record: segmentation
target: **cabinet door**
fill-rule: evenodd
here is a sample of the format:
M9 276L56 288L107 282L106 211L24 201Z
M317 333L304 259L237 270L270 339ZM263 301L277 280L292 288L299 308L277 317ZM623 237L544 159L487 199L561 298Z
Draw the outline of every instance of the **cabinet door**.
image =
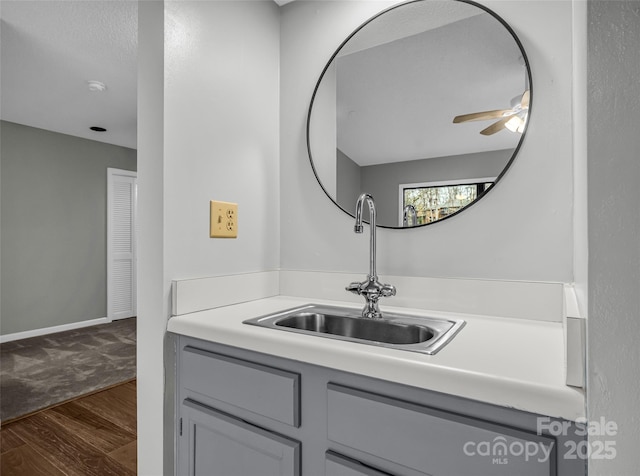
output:
M180 453L178 458L179 476L300 476L300 443L252 425L226 414L217 411L190 400L184 400L182 407L183 429L180 442Z

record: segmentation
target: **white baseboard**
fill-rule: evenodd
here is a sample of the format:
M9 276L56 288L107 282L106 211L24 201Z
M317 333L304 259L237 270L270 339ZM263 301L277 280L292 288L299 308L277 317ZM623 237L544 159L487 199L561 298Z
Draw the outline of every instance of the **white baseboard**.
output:
M40 336L54 333L76 329L90 326L112 322L108 317L94 319L44 328L31 330L4 335L0 335L0 343L8 342L27 338Z

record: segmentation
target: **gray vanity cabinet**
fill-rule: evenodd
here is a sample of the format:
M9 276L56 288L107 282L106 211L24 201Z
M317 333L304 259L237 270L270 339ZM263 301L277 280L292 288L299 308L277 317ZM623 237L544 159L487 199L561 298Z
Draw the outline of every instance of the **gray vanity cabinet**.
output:
M403 385L181 336L174 336L176 355L176 470L178 476L266 476L270 475L331 476L585 476L586 461L565 457L568 448L575 447L580 438L573 423L560 421L572 430L564 435L537 434L537 415Z

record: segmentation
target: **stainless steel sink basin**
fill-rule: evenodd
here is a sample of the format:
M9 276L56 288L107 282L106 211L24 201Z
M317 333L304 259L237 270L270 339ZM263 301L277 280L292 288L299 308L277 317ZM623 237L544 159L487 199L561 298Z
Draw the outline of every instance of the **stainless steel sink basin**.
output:
M302 312L291 316L277 320L275 325L294 329L305 330L318 333L323 333L350 338L394 344L413 344L427 341L434 336L432 330L426 327L412 324L395 323L390 321L348 317L329 314Z
M422 317L393 313L385 313L383 319L369 319L361 317L359 309L354 309L312 304L244 321L245 324L341 340L429 354L434 354L444 346L466 323L460 319L445 319Z

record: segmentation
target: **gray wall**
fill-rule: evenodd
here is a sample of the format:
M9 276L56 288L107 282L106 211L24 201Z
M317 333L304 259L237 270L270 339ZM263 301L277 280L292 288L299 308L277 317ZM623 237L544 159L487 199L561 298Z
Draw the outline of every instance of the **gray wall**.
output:
M1 274L1 310L2 320L0 332L4 335L106 317L106 197L107 167L136 170L136 150L70 136L2 121L1 126Z
M640 4L635 0L622 1L588 1L588 201L589 205L588 228L589 253L588 276L589 308L588 331L588 411L590 420L598 422L601 418L618 424L617 436L593 436L593 440L612 441L617 454L611 459L590 458L589 475L625 475L638 474L640 459L638 444L640 440L640 414L638 410L638 396L640 392L640 279L640 173L638 119L640 108L640 56L637 49L640 44Z

